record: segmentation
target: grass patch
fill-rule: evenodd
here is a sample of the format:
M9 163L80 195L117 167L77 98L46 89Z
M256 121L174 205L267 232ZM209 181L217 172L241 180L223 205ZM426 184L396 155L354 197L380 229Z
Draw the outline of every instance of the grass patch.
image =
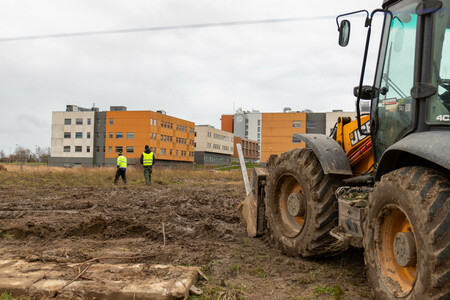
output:
M12 234L7 233L3 233L2 235L1 233L1 237L5 239L10 240L14 239L14 235Z
M265 269L261 267L256 267L258 268L252 269L250 273L255 276L261 278L266 278L268 275Z
M317 296L324 295L322 294L327 294L334 297L336 299L342 299L342 297L344 293L343 289L338 285L337 284L332 287L319 286L315 287L314 291L314 295Z
M93 168L71 168L51 167L29 168L21 170L18 166L8 166L8 172L0 172L0 187L14 188L23 186L34 187L109 187L113 186L116 169L111 167ZM241 173L232 171L216 172L211 172L210 170L193 168L165 169L154 167L152 175L152 185L193 185L193 179L195 179L195 186L207 185L214 181L219 182L234 182L240 184L242 183ZM147 188L144 182L142 167L128 167L127 174L127 186ZM118 187L124 186L120 179Z
M238 262L237 264L232 265L230 268L232 272L238 273L241 269L241 266Z
M21 300L21 298L17 297L13 297L12 294L11 294L7 292L2 292L0 295L0 300Z

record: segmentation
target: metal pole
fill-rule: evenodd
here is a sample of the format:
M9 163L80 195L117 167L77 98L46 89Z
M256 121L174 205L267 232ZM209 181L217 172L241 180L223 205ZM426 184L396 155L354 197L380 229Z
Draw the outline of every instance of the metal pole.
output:
M38 171L38 165L39 165L38 161L39 161L38 155L37 151L38 153L37 149L38 151L38 147L39 146L35 145L36 151L35 149L36 155L36 171Z

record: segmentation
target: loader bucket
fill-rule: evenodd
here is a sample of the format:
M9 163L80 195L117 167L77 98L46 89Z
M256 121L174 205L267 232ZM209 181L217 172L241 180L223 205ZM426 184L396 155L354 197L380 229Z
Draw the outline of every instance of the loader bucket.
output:
M254 168L252 172L251 181L251 191L247 195L244 200L239 203L238 208L238 214L242 222L246 225L247 233L249 237L255 237L263 235L266 226L264 201L265 193L264 189L266 182L267 172L268 172L266 168Z
M245 199L238 204L238 213L242 223L244 223L246 226L247 233L249 237L257 237L257 225L256 221L257 219L256 206L256 202L253 195L253 192L252 192L246 196Z

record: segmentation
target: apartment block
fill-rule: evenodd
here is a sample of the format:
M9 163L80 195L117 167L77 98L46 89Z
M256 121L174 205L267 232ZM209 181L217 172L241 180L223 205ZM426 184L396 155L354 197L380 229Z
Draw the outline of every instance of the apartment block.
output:
M241 144L243 155L245 162L255 163L255 162L259 161L260 154L259 151L259 142L252 140L239 137L234 137L234 152L232 156L233 161L234 160L238 160L239 159L237 149L237 144Z
M233 153L234 137L232 133L218 129L217 129L210 125L197 125L195 128L195 163L207 165L226 165L231 163L231 157Z
M132 159L130 163L135 164L144 150L145 145L149 145L155 154L157 161L169 163L172 162L193 163L194 157L195 123L167 115L162 111L157 112L149 111L115 111L111 110L106 113L106 122L105 131L106 135L105 144L105 164L114 164L119 152L123 152L126 157Z
M77 106L68 106L66 111L62 112L52 112L51 157L49 163L50 165L69 166L73 165L84 166L92 166L94 163L93 150L94 152L95 116L95 108L89 109L78 108Z
M127 111L126 107L120 106L111 106L109 111L99 112L98 108L86 109L69 104L65 112L52 112L52 138L51 155L49 164L56 166L115 166L118 153L122 152L128 159L128 165L137 165L141 154L144 150L145 145L149 145L154 152L157 159L157 163L162 165L185 164L193 163L194 157L195 123L167 115L164 111Z

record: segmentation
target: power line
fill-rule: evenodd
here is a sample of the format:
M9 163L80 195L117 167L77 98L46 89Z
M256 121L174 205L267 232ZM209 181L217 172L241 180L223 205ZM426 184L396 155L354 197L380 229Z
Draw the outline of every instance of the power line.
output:
M58 34L40 35L24 36L4 38L0 38L0 42L6 42L28 40L61 38L102 35L140 32L157 31L165 31L185 29L192 29L214 27L223 27L232 26L251 25L273 23L294 22L315 20L328 19L334 19L336 16L316 16L312 17L292 18L268 19L244 21L199 24L181 25L170 26L150 27L146 27L126 29L96 31L65 33Z

